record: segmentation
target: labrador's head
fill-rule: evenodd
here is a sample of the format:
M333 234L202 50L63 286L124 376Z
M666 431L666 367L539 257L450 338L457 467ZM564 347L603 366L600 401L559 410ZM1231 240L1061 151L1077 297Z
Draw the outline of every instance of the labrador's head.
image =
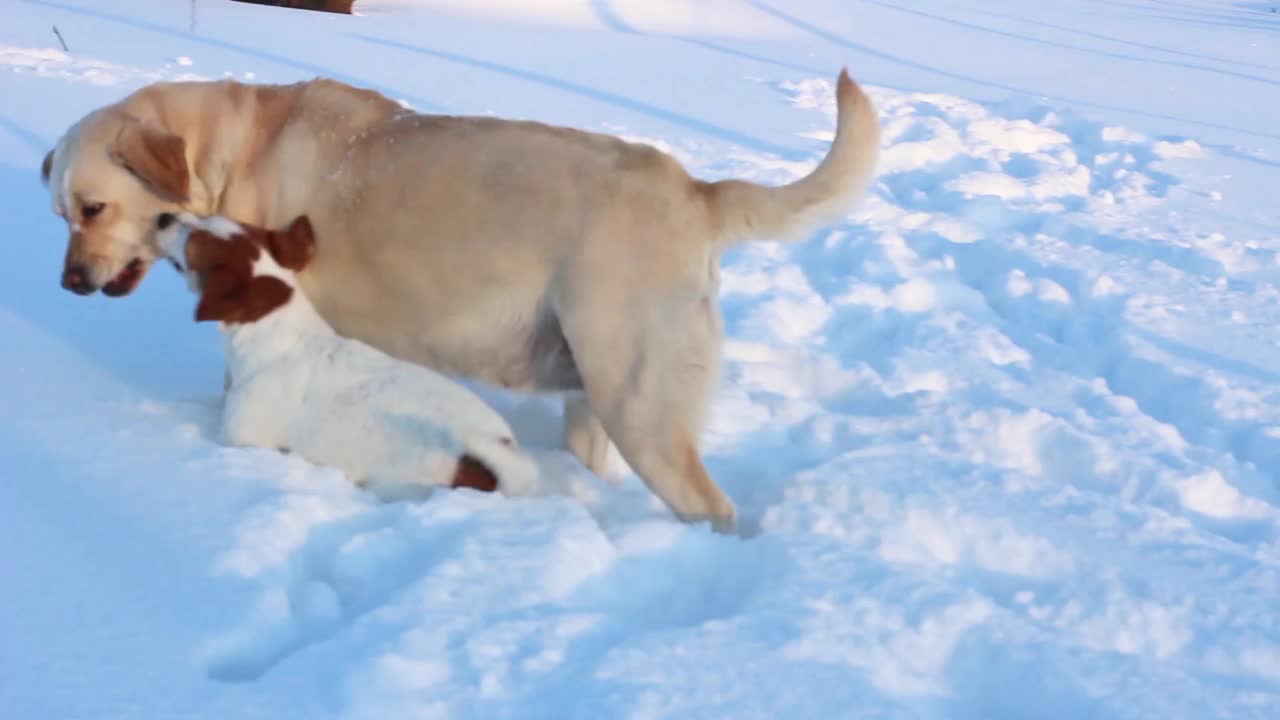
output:
M66 221L69 233L61 286L78 294L89 295L100 289L112 298L130 294L138 285L158 255L153 239L155 217L164 212L176 212L189 202L190 179L184 138L111 106L88 115L68 130L43 160L42 177L51 194L53 211Z

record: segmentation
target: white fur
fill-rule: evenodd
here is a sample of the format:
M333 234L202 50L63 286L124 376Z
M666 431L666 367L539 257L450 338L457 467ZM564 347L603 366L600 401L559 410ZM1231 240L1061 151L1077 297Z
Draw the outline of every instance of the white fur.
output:
M179 218L182 224L186 225L193 229L201 229L224 239L229 239L244 232L243 227L238 223L228 218L221 216L215 216L199 217L189 213L183 213Z
M69 154L64 152L66 146L74 137L79 124L73 126L59 140L55 145L52 165L50 169L50 184L55 190L51 195L54 213L61 217L70 217L71 177L67 164ZM77 232L81 229L78 224L72 227L72 232Z
M252 324L222 325L231 384L223 408L222 441L234 445L285 449L313 463L338 467L352 480L388 498L416 495L433 486L448 486L463 452L475 457L496 474L503 494L527 494L533 490L538 470L534 461L515 447L514 434L501 415L465 387L425 367L396 360L363 343L337 335L297 287L292 271L279 266L265 250L255 264L254 275L278 277L295 289L289 302ZM185 214L156 236L159 246L181 269L194 289L198 281L185 265L185 246L192 228L201 228L226 239L242 231L239 225L223 218L199 218Z

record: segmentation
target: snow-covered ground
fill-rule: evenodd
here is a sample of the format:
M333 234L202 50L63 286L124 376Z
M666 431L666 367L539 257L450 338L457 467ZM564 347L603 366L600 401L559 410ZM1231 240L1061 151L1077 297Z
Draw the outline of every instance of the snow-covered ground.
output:
M1280 101L1280 12L1276 2L933 0L368 0L353 18L209 0L0 0L0 639L0 718L1021 718L1280 718ZM38 180L39 161L57 135L82 114L154 79L190 77L288 81L324 74L379 89L424 111L528 117L647 140L675 154L698 175L785 182L820 158L833 126L832 81L843 64L874 93L885 127L880 179L847 221L794 246L759 242L725 257L726 374L706 435L708 465L745 515L740 538L676 523L633 476L613 490L562 457L566 496L511 500L461 490L421 503L379 504L330 471L268 452L221 448L212 441L223 367L215 329L191 323L191 298L174 273L158 271L129 299L77 298L57 286L66 234ZM560 431L557 402L492 394L529 443L549 448Z

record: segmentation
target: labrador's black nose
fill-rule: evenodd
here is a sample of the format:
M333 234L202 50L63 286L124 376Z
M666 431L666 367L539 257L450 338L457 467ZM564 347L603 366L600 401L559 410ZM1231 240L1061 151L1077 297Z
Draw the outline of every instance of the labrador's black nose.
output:
M171 225L176 221L176 216L172 213L165 212L158 215L155 221L157 228L162 230L165 229Z
M91 285L88 279L89 275L87 268L79 265L73 265L66 267L62 276L62 287L77 294L84 295L90 294L94 289Z

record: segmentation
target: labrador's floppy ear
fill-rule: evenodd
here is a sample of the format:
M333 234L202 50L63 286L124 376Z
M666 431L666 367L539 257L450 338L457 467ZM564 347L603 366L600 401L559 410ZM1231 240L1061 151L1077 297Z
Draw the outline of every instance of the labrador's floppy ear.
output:
M132 119L126 121L108 152L112 160L124 167L162 197L173 202L184 204L189 201L190 175L185 155L185 142L182 137L139 120Z
M295 272L299 272L307 266L314 255L315 247L315 235L311 224L307 215L299 215L287 228L269 234L267 240L267 250L279 265Z

